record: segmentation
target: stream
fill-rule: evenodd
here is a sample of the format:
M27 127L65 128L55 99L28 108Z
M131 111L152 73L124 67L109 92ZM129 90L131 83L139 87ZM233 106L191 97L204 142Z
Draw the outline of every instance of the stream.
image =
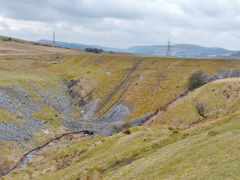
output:
M41 151L46 148L50 146L55 144L56 140L53 140L49 142L42 147L38 149L33 150L27 153L22 160L21 164L20 164L15 168L21 168L25 167L28 163L33 157L33 156L39 152L40 151Z
M86 131L80 131L78 132L66 133L62 135L59 137L53 139L48 142L42 146L34 149L30 151L24 155L22 157L13 168L8 171L5 175L17 169L20 169L25 167L36 154L44 149L53 145L58 141L62 139L64 137L68 135L79 134L81 133L90 135L90 137L84 141L91 139L94 135L95 137L96 132Z
M97 132L85 130L82 131L74 132L62 134L62 135L58 137L51 140L42 146L40 147L38 147L30 151L24 155L22 157L16 164L13 168L8 171L5 175L8 174L13 171L17 169L20 169L25 167L31 160L36 154L44 149L53 145L62 138L68 135L79 134L81 133L90 135L90 137L83 141L86 141L92 138ZM156 115L159 111L163 111L167 109L169 105L170 105L177 100L182 97L187 95L189 91L188 90L184 90L181 94L171 101L157 110L150 117L145 120L145 122L149 120L152 116Z

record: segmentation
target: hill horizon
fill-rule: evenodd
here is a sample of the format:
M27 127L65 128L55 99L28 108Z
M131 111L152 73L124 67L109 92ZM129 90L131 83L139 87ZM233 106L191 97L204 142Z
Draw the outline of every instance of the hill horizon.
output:
M238 51L233 51L219 47L206 47L198 45L192 44L172 44L171 47L171 56L175 57L179 57L200 58L219 58L228 59L226 58L233 59L240 58L240 56L239 55L231 56L232 54L236 54L240 52ZM89 45L76 43L72 43L59 41L55 41L55 45L66 47L81 49L83 50L87 48L97 48L102 49L105 51L123 52L136 54L157 55L166 56L168 47L167 45L142 45L132 46L124 49L122 48L107 47L99 45ZM46 44L50 44L54 43L50 40L46 40L42 39L38 41Z

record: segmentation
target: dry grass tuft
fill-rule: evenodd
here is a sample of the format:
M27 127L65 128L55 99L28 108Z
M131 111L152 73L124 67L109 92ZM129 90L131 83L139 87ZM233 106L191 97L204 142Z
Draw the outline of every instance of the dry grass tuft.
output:
M130 135L131 133L130 129L126 128L128 129L124 129L123 132L125 134Z

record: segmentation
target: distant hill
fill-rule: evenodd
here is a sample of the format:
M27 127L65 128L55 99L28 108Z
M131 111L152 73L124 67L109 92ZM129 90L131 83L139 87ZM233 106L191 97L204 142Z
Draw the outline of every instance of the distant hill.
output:
M55 44L57 46L67 47L72 48L83 49L81 50L88 48L99 48L104 50L105 51L111 51L126 52L124 49L120 49L116 48L107 47L96 45L89 45L74 43L70 43L66 42L56 41ZM44 40L39 40L40 43L48 44L52 45L52 41L48 40L46 40L42 39Z
M188 44L177 44L171 46L171 56L179 57L200 58L216 58L233 59L240 58L240 53L238 52L234 52L226 49L215 47L204 47L196 45ZM134 46L129 48L123 49L117 48L107 47L96 45L89 45L74 43L70 43L57 41L54 43L58 46L74 48L80 49L91 48L99 48L104 50L105 51L125 52L137 54L138 54L160 55L165 56L167 51L167 46L165 45L140 46ZM40 40L39 42L47 44L52 44L52 41L48 40Z
M208 57L209 55L216 54L221 54L225 53L230 52L229 50L221 48L209 48L196 45L186 44L177 44L171 46L171 56L180 57ZM167 50L167 46L165 45L157 45L153 46L137 46L131 47L127 50L130 52L135 53L149 54L158 55L166 55Z
M209 58L225 59L240 59L240 51L229 51L231 52L227 52L222 54L215 54L209 55Z
M59 53L68 54L78 54L84 52L78 49L72 49L64 47L59 47L46 44L42 44L40 43L27 41L10 37L0 36L0 56L9 55L16 55L43 54L55 54Z

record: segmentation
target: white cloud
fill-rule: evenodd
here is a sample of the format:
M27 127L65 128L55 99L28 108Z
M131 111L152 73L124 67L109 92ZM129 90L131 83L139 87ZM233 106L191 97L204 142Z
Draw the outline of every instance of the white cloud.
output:
M0 33L4 35L14 35L20 38L38 40L36 39L51 37L52 31L56 31L56 36L57 40L78 42L79 43L98 44L119 47L124 47L139 44L161 44L170 39L175 43L192 43L210 46L219 46L232 49L240 49L240 37L239 33L240 27L240 0L142 0L71 0L67 1L63 0L43 0L39 1L25 0L14 0L8 1L4 0L0 0L1 5L0 10L1 14L0 19Z

